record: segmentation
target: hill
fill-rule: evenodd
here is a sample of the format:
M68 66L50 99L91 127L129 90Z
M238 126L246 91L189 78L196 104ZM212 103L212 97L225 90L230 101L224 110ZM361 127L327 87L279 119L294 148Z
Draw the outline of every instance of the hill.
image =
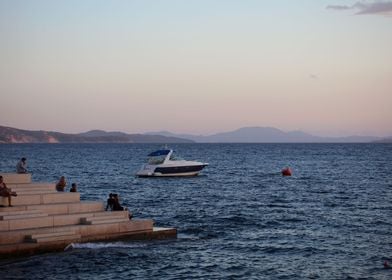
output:
M214 134L206 136L183 134L176 134L165 131L153 132L148 134L158 134L173 137L180 137L193 140L193 141L201 143L365 143L379 140L379 137L365 136L334 137L324 137L316 136L300 131L295 131L285 132L276 128L270 127L244 127L233 131Z
M194 141L175 137L170 137L159 135L129 134L118 132L107 132L100 130L93 130L88 132L77 134L69 134L57 132L38 130L40 131L35 131L23 130L15 128L0 126L0 143L75 143L191 143Z

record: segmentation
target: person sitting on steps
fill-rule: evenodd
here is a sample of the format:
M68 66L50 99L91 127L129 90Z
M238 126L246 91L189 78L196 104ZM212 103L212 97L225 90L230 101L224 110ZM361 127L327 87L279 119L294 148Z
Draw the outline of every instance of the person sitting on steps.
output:
M61 176L60 179L56 185L56 190L58 191L62 191L63 193L66 187L67 183L64 176Z
M110 192L109 197L107 200L107 204L105 209L107 212L109 208L112 212L113 210L114 204L115 200L114 200L112 192L111 194Z
M119 198L117 194L112 194L114 200L113 204L112 211L128 211L129 215L127 216L129 216L129 220L131 220L133 216L134 215L130 212L129 212L127 208L122 206L121 205L119 201Z
M70 192L77 192L77 187L76 183L72 183L71 187Z
M11 203L11 196L17 196L16 192L14 192L6 186L6 185L3 180L3 176L0 175L0 196L3 197L8 197L8 206L10 207L14 206Z
M119 201L119 199L118 194L113 194L113 200L114 198L112 210L115 211L120 211L127 210L126 208L122 207Z
M24 157L17 163L16 168L16 172L19 174L27 173L28 172L26 166L27 166L26 162L26 158Z

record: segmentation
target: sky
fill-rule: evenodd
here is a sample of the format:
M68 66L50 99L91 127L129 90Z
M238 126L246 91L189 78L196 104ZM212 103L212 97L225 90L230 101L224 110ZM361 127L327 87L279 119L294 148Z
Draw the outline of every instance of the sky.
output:
M135 133L167 130L172 132L208 135L248 126L266 126L279 128L285 131L300 130L322 136L370 135L377 136L392 136L392 1L296 0L131 0L40 1L0 0L0 125L30 130L45 130L74 133L97 129Z

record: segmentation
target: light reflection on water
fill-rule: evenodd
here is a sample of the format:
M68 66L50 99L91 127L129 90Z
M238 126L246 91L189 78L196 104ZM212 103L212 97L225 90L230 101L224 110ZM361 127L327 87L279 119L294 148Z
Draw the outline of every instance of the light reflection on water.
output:
M64 174L69 182L77 182L83 200L105 200L110 192L119 193L123 202L134 214L135 218L154 218L156 226L177 227L179 234L176 240L140 242L131 241L99 243L75 244L73 248L63 253L41 255L12 262L2 262L2 279L106 279L121 278L144 279L148 278L169 279L305 279L309 278L332 279L358 278L373 279L390 279L392 271L381 268L383 260L391 260L392 228L392 177L388 174L392 168L392 146L369 144L180 144L171 146L185 159L202 161L211 164L196 178L136 178L134 174L146 160L146 155L162 145L122 144L68 144L44 145L0 145L0 171L12 171L19 157L26 156L35 181L56 181ZM292 177L280 177L280 169L289 165L294 173Z

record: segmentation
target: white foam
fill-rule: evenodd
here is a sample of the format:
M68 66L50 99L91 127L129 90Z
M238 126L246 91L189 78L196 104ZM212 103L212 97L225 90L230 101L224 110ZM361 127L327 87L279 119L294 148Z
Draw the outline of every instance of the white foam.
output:
M110 242L112 243L72 243L67 246L64 250L65 251L72 249L90 249L94 250L95 249L114 248L136 248L145 247L146 245L147 244L135 243L134 243L114 242Z

